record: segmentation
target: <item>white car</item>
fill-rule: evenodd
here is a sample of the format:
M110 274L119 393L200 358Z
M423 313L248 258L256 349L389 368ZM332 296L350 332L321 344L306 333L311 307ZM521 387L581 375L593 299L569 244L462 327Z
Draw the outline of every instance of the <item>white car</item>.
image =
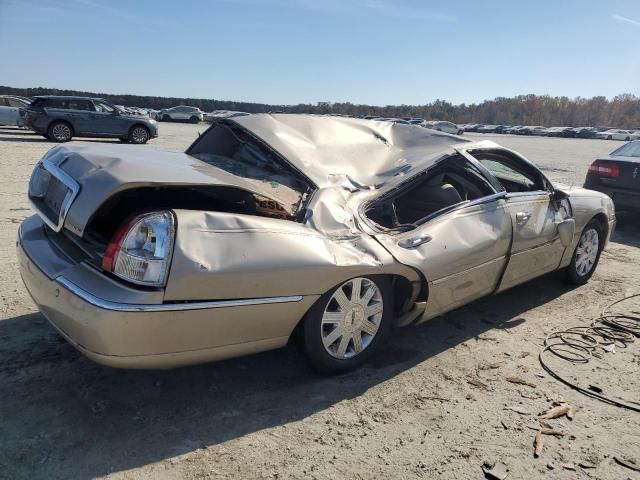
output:
M605 131L596 133L596 138L611 140L621 140L628 141L640 139L640 133L631 130L611 129Z
M425 127L428 128L446 133L457 135L461 135L464 130L460 127L452 122L444 121L431 121L429 122L425 122Z
M193 123L197 123L203 120L204 113L198 107L186 106L171 107L173 108L163 109L157 113L158 120L167 121L187 121Z
M23 126L23 119L19 112L20 108L27 107L30 103L27 99L11 96L0 96L0 125Z

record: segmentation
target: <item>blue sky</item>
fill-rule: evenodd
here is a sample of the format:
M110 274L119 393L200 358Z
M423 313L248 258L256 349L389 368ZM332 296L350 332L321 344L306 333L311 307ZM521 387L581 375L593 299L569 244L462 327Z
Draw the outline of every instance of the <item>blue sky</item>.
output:
M529 93L574 96L614 95L625 92L640 95L640 12L638 0L439 1L401 0L197 0L189 1L135 0L0 0L1 85L55 87L110 93L209 98L287 104L332 101L375 104L421 104L438 98L457 103L469 103L491 98Z

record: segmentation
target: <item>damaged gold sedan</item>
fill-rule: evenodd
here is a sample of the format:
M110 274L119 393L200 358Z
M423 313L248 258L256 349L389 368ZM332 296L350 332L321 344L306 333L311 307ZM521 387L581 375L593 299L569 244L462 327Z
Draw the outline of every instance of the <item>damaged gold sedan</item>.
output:
M420 323L480 297L506 289L554 270L564 269L572 282L585 283L591 276L615 225L614 206L607 195L579 188L557 189L541 171L519 154L490 142L472 143L466 139L415 126L337 117L278 114L245 116L220 121L201 135L183 155L127 146L68 144L51 149L36 166L29 184L29 198L37 214L25 220L19 231L18 254L23 281L43 315L80 351L99 363L122 368L166 368L227 358L284 346L294 337L300 341L312 365L320 371L342 371L357 367L382 346L392 326Z

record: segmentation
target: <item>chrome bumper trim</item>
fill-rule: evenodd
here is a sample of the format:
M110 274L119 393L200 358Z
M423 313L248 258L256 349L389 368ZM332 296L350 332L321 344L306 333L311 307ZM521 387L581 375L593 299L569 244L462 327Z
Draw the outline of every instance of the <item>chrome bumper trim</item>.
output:
M298 302L302 300L303 296L285 296L230 300L204 301L199 301L180 303L150 304L132 304L112 302L97 297L78 286L63 276L58 276L55 281L81 299L92 305L102 309L114 311L127 312L154 312L177 311L196 310L247 306L268 304Z

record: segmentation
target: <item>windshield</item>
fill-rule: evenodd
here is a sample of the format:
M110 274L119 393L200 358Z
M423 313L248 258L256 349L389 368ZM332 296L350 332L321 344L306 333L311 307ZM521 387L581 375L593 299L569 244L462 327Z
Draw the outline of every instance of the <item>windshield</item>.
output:
M640 157L640 142L632 142L625 145L614 151L611 155L615 156Z
M297 215L301 210L306 199L312 188L278 158L276 154L245 131L238 127L220 122L203 134L186 153L208 164L255 184L262 189L272 192L272 198L280 202L282 207L291 215Z

